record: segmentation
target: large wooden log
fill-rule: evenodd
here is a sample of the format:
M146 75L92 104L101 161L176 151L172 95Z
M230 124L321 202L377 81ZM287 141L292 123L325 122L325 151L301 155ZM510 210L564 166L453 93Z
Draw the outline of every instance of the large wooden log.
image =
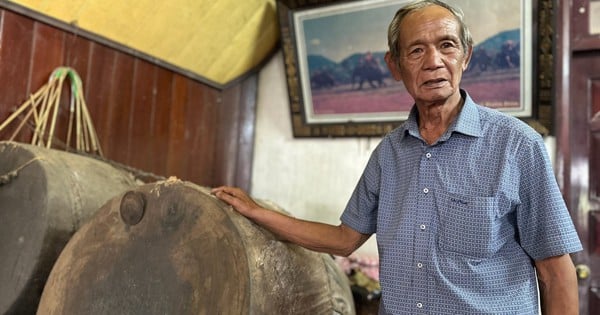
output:
M61 151L13 142L0 142L0 243L0 314L35 314L45 282L58 255L74 232L98 209L111 198L136 186L134 178L127 173L95 159Z
M353 300L347 279L330 256L310 251L289 243L277 240L272 234L251 222L211 195L207 188L174 179L145 185L114 198L99 210L95 216L74 235L57 260L44 290L38 311L39 315L100 314L175 314L179 315L220 314L354 314Z

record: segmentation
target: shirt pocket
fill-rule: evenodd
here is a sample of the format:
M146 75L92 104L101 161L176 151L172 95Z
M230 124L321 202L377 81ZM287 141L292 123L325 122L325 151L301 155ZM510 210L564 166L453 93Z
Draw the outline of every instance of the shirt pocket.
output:
M487 258L497 251L498 239L498 225L499 203L497 197L475 197L449 193L444 193L438 200L438 209L440 222L438 238L438 242L440 249L474 258Z

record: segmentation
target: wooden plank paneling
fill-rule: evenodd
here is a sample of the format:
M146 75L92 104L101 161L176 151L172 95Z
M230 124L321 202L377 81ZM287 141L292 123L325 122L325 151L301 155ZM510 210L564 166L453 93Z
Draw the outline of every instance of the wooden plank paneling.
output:
M219 108L219 120L222 122L217 130L219 139L231 139L231 136L238 133L240 120L240 112L231 107L238 103L241 98L241 88L239 85L226 90L222 94L222 101ZM219 154L216 160L218 170L214 176L222 182L219 184L225 184L232 185L235 181L236 164L238 156L238 150L237 141L217 141L216 146Z
M110 118L112 107L121 102L120 98L117 102L110 99L112 92L121 92L114 89L114 74L116 70L115 62L118 54L111 50L103 46L92 43L89 49L89 63L86 77L81 79L85 82L84 87L86 102L103 150L105 155L109 156L110 148L108 133L110 132Z
M217 180L216 185L237 185L249 189L251 176L254 141L257 88L258 80L256 74L246 79L239 85L223 91L223 100L219 107L219 121L221 122L217 129L219 139L229 139L233 141L218 141L214 144L217 148L215 161L216 169L215 180Z
M64 50L64 33L54 28L41 23L35 22L34 26L32 56L27 95L34 93L47 84L51 75L56 68L62 66ZM51 132L53 133L52 138L53 143L58 142L60 147L63 147L62 143L66 142L68 125L69 111L69 102L71 87L70 85L71 81L67 78L64 83L60 96L60 109L56 114L56 118L49 118L49 124L45 134L48 138ZM54 130L51 126L54 120ZM46 143L51 140L47 139Z
M153 112L156 108L154 94L156 67L145 61L136 58L134 64L132 98L129 115L128 130L127 139L128 137L127 158L128 164L136 168L143 170L147 170L151 169L152 161L152 153L149 145L142 145L153 141L149 134L153 117Z
M251 186L252 165L254 150L254 140L256 116L256 111L258 92L258 75L252 75L241 83L242 93L238 107L240 112L239 129L237 135L232 136L232 139L237 139L237 156L233 183L250 190Z
M190 180L193 178L198 184L210 186L214 172L214 167L213 163L214 155L214 149L215 126L216 122L215 117L215 100L217 93L213 90L201 84L190 82L188 93L188 101L186 105L186 112L187 114L185 123L186 127L185 138L186 146L188 150L186 154L186 164L185 173L180 175L182 178Z
M255 75L250 79L221 91L183 75L115 49L6 10L0 10L1 23L0 70L0 83L4 87L0 93L0 120L4 119L25 100L29 92L37 90L46 82L51 72L58 66L68 66L74 69L82 79L86 102L106 158L140 170L162 176L174 176L206 186L225 184L237 185L249 190L254 132L254 117L257 79ZM67 118L68 95L68 90L61 102L63 119ZM7 140L7 131L0 134L0 140Z
M64 33L63 45L64 49L62 57L64 59L60 65L65 66L70 68L78 74L82 82L83 93L84 97L86 96L88 81L88 72L90 64L89 59L90 61L91 42L83 39L73 34ZM97 114L95 113L90 113L94 127L97 128L97 120L96 122ZM73 140L70 142L74 142L74 138Z
M44 24L36 22L34 26L31 68L27 94L33 93L48 82L50 76L54 69L63 65L65 34L57 29Z
M92 42L76 35L77 34L72 34L66 33L64 43L64 55L63 64L68 67L73 68L79 75L82 80L84 91L87 86L88 74L91 59L90 56Z
M147 144L152 155L153 161L148 171L157 174L167 175L167 158L170 120L166 117L170 117L170 113L172 96L173 73L163 68L157 68L155 87L156 94L155 95L153 118L149 132L151 139Z
M186 113L186 108L188 97L188 82L182 75L175 75L173 79L172 100L170 106L168 141L167 160L167 167L165 175L169 176L173 175L180 176L185 173L185 166L182 162L182 159L187 156L184 139L185 135L185 127L183 123L185 121Z
M105 155L111 159L124 164L128 164L127 156L129 141L126 137L129 127L129 107L131 103L132 95L132 87L133 83L132 79L134 59L127 55L118 54L115 56L114 65L110 76L111 88L107 91L108 97L107 102L99 105L92 103L95 106L102 106L107 113L107 117L105 121L98 121L98 123L103 125L104 132L101 135L100 141L105 149ZM94 85L88 85L90 89L95 90ZM103 84L99 82L96 84Z
M0 121L4 121L17 108L26 100L27 94L28 79L30 68L33 43L33 29L34 21L25 19L11 12L2 10L0 13L1 24L0 44L0 85L2 88L0 95ZM1 139L7 139L12 135L15 125L14 123L0 133ZM21 141L29 140L19 136L16 140Z

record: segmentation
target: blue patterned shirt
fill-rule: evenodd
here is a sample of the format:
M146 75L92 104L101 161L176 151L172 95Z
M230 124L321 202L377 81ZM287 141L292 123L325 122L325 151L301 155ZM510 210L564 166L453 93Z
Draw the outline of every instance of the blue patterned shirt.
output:
M418 132L416 107L413 108L407 121L382 139L372 155L341 217L343 223L364 234L376 233L380 262L380 278L382 289L380 314L538 314L538 297L534 261L581 250L581 244L556 182L551 164L541 136L526 124L515 118L475 104L465 91L461 91L465 102L460 115L435 144L427 145Z

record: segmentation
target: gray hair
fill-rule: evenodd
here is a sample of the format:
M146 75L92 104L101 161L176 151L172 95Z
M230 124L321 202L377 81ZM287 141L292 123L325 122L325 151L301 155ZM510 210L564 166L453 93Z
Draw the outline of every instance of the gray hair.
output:
M436 5L444 8L450 11L454 16L459 24L461 30L460 33L460 38L461 44L465 53L473 46L473 40L471 34L464 20L464 16L463 11L459 8L438 0L418 0L410 3L399 9L396 13L388 28L388 44L391 55L394 59L398 59L400 55L398 44L400 32L400 25L403 19L409 14L413 12L429 6Z

